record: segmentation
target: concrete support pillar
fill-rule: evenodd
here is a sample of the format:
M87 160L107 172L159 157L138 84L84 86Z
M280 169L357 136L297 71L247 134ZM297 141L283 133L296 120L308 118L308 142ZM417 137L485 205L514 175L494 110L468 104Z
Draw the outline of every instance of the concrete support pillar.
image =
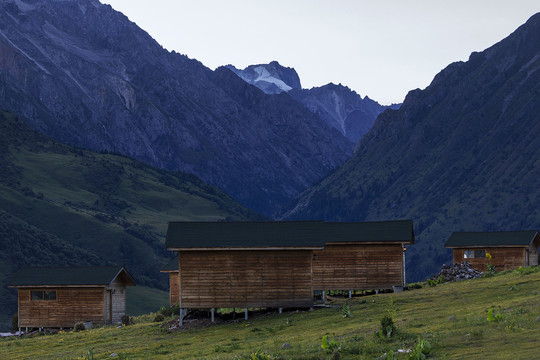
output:
M347 297L352 298L352 292L350 289L348 293L349 296Z
M379 292L379 290L375 290L375 293L378 294Z
M245 320L248 320L248 308L245 308Z
M279 308L279 314L282 314L282 308Z
M179 326L181 327L183 324L183 310L184 309L180 308L179 313Z
M215 317L215 310L213 307L211 310L211 322L214 323Z
M325 302L326 302L326 294L324 290L322 292L322 301Z

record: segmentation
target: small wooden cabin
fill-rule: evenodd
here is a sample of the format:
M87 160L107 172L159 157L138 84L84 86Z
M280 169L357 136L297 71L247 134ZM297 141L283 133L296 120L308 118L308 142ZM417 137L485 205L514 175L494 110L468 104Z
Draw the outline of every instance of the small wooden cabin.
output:
M476 269L480 271L485 271L487 266L488 260L485 255L488 253L492 256L491 262L498 271L516 269L520 267L533 266L538 266L538 256L540 244L540 236L536 230L528 231L481 232L454 232L448 240L445 247L453 249L453 263L458 263L464 260L468 262Z
M405 260L404 247L414 242L413 223L408 221L397 221L362 223L330 223L318 221L264 222L171 222L167 231L166 248L178 252L178 275L170 269L171 301L177 298L171 293L178 290L178 302L181 308L309 307L313 304L314 290L354 290L381 289L404 286L405 282ZM175 281L174 276L178 276L178 288Z
M405 286L406 282L405 271L405 245L414 244L413 222L409 220L401 221L355 222L325 222L321 228L321 235L325 242L325 249L313 251L313 290L374 290Z
M169 274L169 280L170 306L177 305L179 304L179 272L178 268L179 264L178 261L178 257L175 257L163 268L160 271L160 272Z
M313 225L317 222L170 222L165 243L167 249L178 252L179 267L179 308L255 308L310 307L313 303L311 262L312 264L312 250L322 250L324 245L318 235L319 227Z
M125 313L126 301L126 286L135 286L134 280L123 266L109 266L105 267L29 267L20 269L13 277L8 286L18 288L18 319L20 328L71 328L78 322L91 322L95 324L102 324L119 323Z

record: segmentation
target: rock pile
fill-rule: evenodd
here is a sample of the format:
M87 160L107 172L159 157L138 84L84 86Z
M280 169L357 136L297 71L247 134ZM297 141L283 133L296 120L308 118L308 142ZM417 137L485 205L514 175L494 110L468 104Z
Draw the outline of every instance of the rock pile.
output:
M453 281L466 280L473 279L481 277L484 273L478 271L471 266L469 262L464 261L461 263L457 263L451 266L443 265L441 271L430 279L435 280L439 279L440 276L444 276L448 282Z

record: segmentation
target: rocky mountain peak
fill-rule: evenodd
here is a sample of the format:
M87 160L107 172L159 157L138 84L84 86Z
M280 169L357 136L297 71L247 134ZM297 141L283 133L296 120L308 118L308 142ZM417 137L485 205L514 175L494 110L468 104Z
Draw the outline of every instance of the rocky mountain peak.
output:
M268 64L251 65L242 70L230 65L224 66L232 70L237 75L245 81L257 87L268 94L275 94L283 92L287 92L293 89L301 89L300 79L294 68L285 67L281 65L276 61L273 61Z

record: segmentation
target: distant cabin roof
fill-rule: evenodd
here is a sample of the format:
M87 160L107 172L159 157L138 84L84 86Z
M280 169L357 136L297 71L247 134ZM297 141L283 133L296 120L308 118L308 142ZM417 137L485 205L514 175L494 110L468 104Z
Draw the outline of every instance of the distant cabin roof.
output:
M132 277L123 266L105 266L101 267L29 267L21 268L13 277L7 286L95 286L107 286L119 276L123 278L128 286L134 286L135 282Z
M161 272L174 272L179 270L179 263L178 256L176 256L167 263L160 271Z
M468 247L491 246L529 246L539 234L536 230L529 230L527 231L515 231L493 232L454 232L450 237L446 243L445 247Z
M266 249L279 248L291 248L322 249L326 243L337 242L383 242L414 243L413 224L411 220L402 221L360 222L289 221L249 222L170 222L167 233L165 246L171 250L184 249L262 248Z

